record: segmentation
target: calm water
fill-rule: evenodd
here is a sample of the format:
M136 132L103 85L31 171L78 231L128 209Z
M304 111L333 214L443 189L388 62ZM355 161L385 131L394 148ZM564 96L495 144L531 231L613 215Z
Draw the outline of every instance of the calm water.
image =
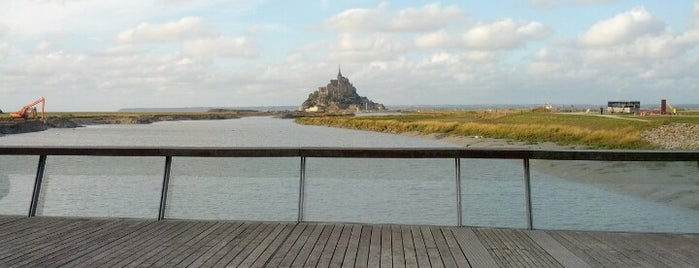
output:
M303 218L309 221L326 221L455 225L456 221L454 159L340 159L308 158L307 163L306 204ZM293 121L268 118L244 118L235 120L162 122L148 125L103 125L74 129L52 129L48 131L0 137L0 145L143 146L207 146L285 147L306 146L367 147L453 147L453 144L396 135L320 127L295 125ZM178 218L293 221L297 218L299 158L193 158L175 157L173 163L167 218ZM54 216L104 216L153 218L157 216L164 158L51 156L47 160L46 174L38 214ZM670 232L699 232L699 211L667 203L653 201L595 184L555 177L536 171L531 174L535 228L594 230ZM473 226L526 227L521 161L472 159L462 159L462 191L464 224ZM19 156L0 156L0 214L25 215L28 206L38 157Z

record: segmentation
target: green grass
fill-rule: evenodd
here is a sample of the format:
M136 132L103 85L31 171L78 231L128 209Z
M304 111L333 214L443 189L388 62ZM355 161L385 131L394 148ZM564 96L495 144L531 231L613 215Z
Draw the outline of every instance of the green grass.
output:
M629 117L629 119L641 119L646 121L628 120L580 114L559 114L521 110L509 110L500 112L478 111L461 111L413 113L385 116L369 117L334 117L298 118L297 122L303 124L320 125L394 133L416 132L423 134L443 133L451 135L464 136L482 136L492 138L507 139L534 143L550 141L562 145L579 145L594 148L625 149L651 149L655 147L641 139L641 132L652 129L664 124L677 123L699 124L699 116L679 116Z

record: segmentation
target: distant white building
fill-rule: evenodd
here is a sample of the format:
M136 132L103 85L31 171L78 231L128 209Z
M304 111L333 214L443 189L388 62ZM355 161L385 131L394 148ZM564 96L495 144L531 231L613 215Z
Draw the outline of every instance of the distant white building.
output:
M632 113L636 114L640 113L640 101L609 101L608 104L607 110L611 113Z
M313 106L305 109L305 112L319 112L323 111L320 107L316 105L317 106Z

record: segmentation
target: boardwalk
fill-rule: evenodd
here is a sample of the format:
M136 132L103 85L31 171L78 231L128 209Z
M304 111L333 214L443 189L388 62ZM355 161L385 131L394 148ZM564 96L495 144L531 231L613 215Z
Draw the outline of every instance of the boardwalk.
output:
M0 267L290 267L695 267L699 266L699 235L628 234L521 230L422 226L257 222L167 220L163 221L124 219L88 219L0 217Z

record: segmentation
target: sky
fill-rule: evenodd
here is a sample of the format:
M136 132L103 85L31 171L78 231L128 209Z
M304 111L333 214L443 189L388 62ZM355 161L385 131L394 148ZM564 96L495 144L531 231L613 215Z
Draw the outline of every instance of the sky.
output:
M46 111L113 111L123 108L298 106L311 93L335 78L339 66L361 95L387 105L563 104L585 104L602 105L611 100L637 100L644 104L659 103L664 98L674 104L699 104L699 0L650 1L592 0L392 1L359 1L170 0L0 0L0 111L14 111L42 96L46 97Z

